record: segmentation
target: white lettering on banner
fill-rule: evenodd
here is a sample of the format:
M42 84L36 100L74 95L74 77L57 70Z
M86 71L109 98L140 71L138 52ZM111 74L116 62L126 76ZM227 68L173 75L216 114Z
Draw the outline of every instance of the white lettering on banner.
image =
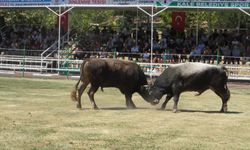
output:
M177 6L192 6L193 5L192 1L191 3L187 2L179 2L178 1Z
M191 6L202 7L216 7L214 8L218 7L223 8L223 7L228 8L232 7L233 8L238 7L236 8L245 7L250 7L250 1L249 3L245 2L217 2L219 1L213 2L194 2L196 1L192 2L178 2L180 1L176 2L176 1L172 3L170 3L170 6L174 6L187 7Z
M231 7L248 7L248 3L241 3L243 2L239 3L241 2L235 3L236 2L231 2Z
M78 5L85 4L91 4L110 5L110 4L117 5L136 5L134 4L143 5L161 6L178 7L196 7L223 8L250 8L250 0L0 0L0 6L15 6L42 5L46 6L53 5L64 5L64 6L68 4L80 4Z

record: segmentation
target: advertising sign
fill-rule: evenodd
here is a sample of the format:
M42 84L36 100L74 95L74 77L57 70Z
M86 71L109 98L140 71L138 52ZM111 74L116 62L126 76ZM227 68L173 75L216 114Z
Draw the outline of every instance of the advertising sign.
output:
M0 6L20 6L35 5L50 5L52 4L52 0L0 0Z
M244 1L210 1L212 2L208 1L173 1L167 6L182 7L194 7L217 8L245 8L250 7L250 2Z
M72 5L100 5L104 6L113 5L136 5L141 6L145 5L150 6L166 6L174 8L189 8L193 7L208 8L250 8L250 0L0 0L0 6L4 7L5 6L42 6L59 5L63 6Z

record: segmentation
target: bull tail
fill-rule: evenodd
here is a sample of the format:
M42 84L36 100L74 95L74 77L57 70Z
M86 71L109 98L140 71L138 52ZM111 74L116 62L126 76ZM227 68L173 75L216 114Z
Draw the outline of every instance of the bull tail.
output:
M83 61L82 65L81 63L80 73L80 77L77 83L76 84L74 89L71 93L71 100L73 101L77 101L78 99L78 94L77 89L78 91L78 86L80 82L83 77L83 74L84 66L87 61L86 59L85 61Z
M233 73L233 72L229 70L224 66L222 66L222 68L225 72L227 77L229 76L229 73Z
M77 96L77 91L79 83L80 83L80 79L79 79L75 86L75 88L71 93L71 100L73 101L77 101L78 97Z
M222 66L222 69L227 72L228 72L228 69L224 66Z

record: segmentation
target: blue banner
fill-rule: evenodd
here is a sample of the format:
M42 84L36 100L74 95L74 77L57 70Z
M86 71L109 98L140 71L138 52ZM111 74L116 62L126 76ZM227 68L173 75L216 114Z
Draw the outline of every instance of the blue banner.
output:
M23 6L36 5L34 6L39 5L46 5L44 6L50 5L54 5L58 4L57 5L61 3L57 0L0 0L0 6Z

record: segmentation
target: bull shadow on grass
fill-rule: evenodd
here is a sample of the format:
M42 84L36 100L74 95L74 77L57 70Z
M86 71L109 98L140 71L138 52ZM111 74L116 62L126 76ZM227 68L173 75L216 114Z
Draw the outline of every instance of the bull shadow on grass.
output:
M229 111L225 113L218 111L210 111L198 110L184 109L179 109L178 112L182 112L193 113L199 112L197 113L202 113L217 114L240 114L244 112L233 111ZM167 109L164 111L172 111L172 109Z
M99 107L98 109L88 108L76 108L79 110L84 110L82 111L87 110L98 110L96 111L101 110L141 110L139 109L144 110L149 109L151 108L141 107L134 108L120 107Z
M149 109L151 108L141 107L133 108L133 109L125 107L103 107L105 108L100 108L100 110L134 110L143 109L141 110L146 109L144 110Z

